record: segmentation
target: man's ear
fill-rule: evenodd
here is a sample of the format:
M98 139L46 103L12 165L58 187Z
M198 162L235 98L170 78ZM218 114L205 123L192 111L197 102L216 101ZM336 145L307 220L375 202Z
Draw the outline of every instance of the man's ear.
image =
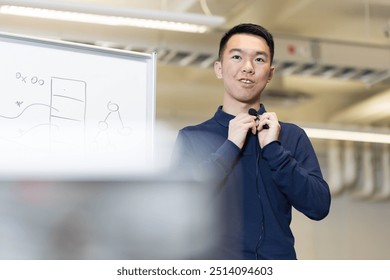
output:
M222 66L221 61L215 61L214 64L214 68L215 74L218 79L222 79Z
M268 78L268 81L266 82L270 82L272 79L274 75L275 71L275 67L273 66L271 66Z

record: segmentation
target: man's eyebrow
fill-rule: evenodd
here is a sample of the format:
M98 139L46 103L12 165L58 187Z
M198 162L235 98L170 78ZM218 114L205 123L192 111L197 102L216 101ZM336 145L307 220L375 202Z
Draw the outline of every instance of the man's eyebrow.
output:
M256 51L256 55L262 55L267 57L269 56L267 52L263 51ZM243 50L238 48L234 48L230 50L229 53L237 52L241 52L239 53L243 52Z
M231 49L229 51L230 53L235 52L242 52L242 49L236 48Z
M267 57L268 57L268 53L264 51L257 51L256 54L259 55L263 55Z

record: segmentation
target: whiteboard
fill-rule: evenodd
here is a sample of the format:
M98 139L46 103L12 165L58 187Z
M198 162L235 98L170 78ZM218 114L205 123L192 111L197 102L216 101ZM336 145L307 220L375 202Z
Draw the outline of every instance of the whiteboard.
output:
M156 57L154 53L148 54L125 51L86 45L41 39L10 34L0 34L0 153L0 179L19 178L53 178L90 179L105 177L111 179L143 171L144 167L149 166L153 150L153 133L155 117L155 93Z

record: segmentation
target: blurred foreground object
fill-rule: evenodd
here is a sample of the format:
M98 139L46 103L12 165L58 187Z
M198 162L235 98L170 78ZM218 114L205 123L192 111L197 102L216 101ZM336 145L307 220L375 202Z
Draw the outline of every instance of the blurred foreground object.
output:
M110 182L1 182L0 195L0 259L204 259L209 257L217 243L217 213L211 204L212 190L198 182L163 178L142 178L133 180Z

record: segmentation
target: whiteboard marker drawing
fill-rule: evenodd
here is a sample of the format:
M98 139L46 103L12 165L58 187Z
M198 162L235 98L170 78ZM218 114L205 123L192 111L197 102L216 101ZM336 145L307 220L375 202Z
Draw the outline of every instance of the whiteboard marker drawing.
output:
M29 80L29 84L30 83L34 85L36 84L42 86L45 84L44 80L37 77L38 76L33 76L28 80L27 81L28 76L24 75L20 72L17 72L16 75L16 79L17 79L26 84L27 84Z
M108 125L107 121L110 116L112 113L116 113L117 117L119 120L120 124L120 128L118 129L118 133L125 135L127 135L130 133L130 129L129 127L125 127L120 113L119 106L117 103L112 103L114 102L109 101L107 105L107 108L109 111L104 121L99 122L99 127L101 128L108 127Z
M127 136L131 134L131 128L125 126L120 113L120 108L119 104L109 101L107 105L108 112L104 120L98 122L98 132L94 139L93 143L93 148L96 150L115 150L115 146L114 142L120 137Z
M8 116L0 114L0 118L9 119L16 119L22 116L27 110L28 109L32 107L41 106L48 108L50 108L50 111L58 111L58 109L47 104L39 103L34 103L27 106L20 112L16 115L12 116ZM14 103L19 107L20 107L23 102L24 101L18 101Z
M57 111L50 110L50 114L49 121L51 129L51 140L58 143L64 143L77 146L84 145L86 112L87 97L86 88L87 85L85 81L70 79L55 77L51 77L51 94L50 107L55 107Z

